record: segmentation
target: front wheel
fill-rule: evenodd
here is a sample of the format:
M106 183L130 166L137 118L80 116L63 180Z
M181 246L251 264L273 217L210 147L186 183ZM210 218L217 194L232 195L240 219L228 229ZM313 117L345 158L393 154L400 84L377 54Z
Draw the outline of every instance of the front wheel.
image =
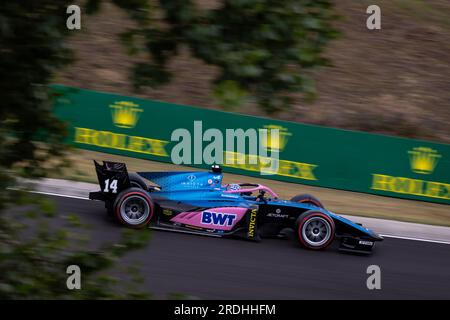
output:
M297 220L295 229L297 237L302 247L314 250L321 250L327 248L333 242L335 234L335 226L333 220L327 215L321 212L310 210L301 214Z
M130 188L121 192L118 196L114 204L114 208L116 217L119 222L127 226L134 228L142 228L149 224L154 212L154 204L147 192L139 188Z

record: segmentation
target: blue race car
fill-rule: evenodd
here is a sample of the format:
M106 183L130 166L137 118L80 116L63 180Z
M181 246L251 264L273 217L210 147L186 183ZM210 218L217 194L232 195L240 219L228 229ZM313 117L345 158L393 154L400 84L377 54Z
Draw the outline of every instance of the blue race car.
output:
M320 250L329 247L336 238L340 240L340 250L361 253L370 253L376 241L384 239L374 232L325 209L321 202L313 196L305 194L298 195L289 200L281 200L274 191L264 185L247 183L222 184L222 169L217 165L213 165L210 172L150 172L128 173L126 164L106 161L101 164L94 161L101 190L89 194L90 199L104 201L107 212L127 227L138 228L148 227L158 229L221 237L233 236L255 241L268 237L286 237L289 233L293 233L302 247L314 250Z

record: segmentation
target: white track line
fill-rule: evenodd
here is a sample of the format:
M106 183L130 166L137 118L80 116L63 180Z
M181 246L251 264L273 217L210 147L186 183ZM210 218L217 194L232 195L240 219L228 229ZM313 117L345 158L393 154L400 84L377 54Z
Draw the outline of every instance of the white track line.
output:
M67 195L55 193L39 191L30 190L26 190L15 188L7 188L11 190L22 191L20 190L25 191L30 193L39 194L53 196L63 197L76 199L85 200L91 200L87 197L77 196Z
M433 240L420 238L408 237L392 235L379 234L383 237L399 239L415 241L426 242L441 244L446 244L450 245L450 242L441 240Z
M400 236L383 234L379 234L383 237L390 238L407 240L414 241L427 242L431 243L444 244L450 245L450 242L446 241L436 240L434 240L419 238ZM68 195L39 191L33 191L27 190L27 192L45 195L53 196L70 198L82 200L91 200L87 197L76 196ZM11 188L9 189L14 190L18 190L20 189Z

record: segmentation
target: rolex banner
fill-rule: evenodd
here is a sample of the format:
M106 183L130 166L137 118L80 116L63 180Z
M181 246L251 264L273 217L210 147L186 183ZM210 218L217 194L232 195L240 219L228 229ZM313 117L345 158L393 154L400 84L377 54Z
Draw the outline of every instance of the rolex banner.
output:
M180 164L180 159L189 166L208 168L211 162L206 155L213 144L218 148L223 145L222 165L227 172L303 184L397 197L450 204L450 145L402 138L336 129L192 107L55 85L55 115L68 123L69 142L79 148L139 158ZM266 129L267 139L258 140L260 148L230 149L229 132L238 129L244 133L246 139L257 138L256 133ZM279 160L275 171L264 175L260 174L266 156L257 152L276 152ZM278 133L277 140L269 133L275 129ZM179 146L182 135L184 146ZM229 161L239 159L244 161Z

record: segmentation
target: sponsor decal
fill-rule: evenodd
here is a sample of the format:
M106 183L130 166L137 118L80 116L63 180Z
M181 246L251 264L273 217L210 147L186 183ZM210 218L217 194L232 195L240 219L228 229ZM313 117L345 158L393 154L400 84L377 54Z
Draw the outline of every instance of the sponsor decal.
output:
M209 179L206 181L205 181L201 179L197 179L197 177L195 174L191 174L186 177L186 180L188 181L184 181L180 182L180 185L190 189L197 189L205 187L212 184L213 180Z
M359 243L360 245L373 246L374 243L371 241L359 240Z
M190 180L187 182L182 182L179 184L188 188L197 189L204 187L207 184L205 184L201 182L197 182L194 180Z
M266 171L271 169L270 166L264 165L270 162L270 157L264 157L256 155L238 153L236 152L225 151L224 156L226 160L223 165L224 167L228 167L255 172L260 172L263 167ZM271 173L273 174L305 180L318 180L314 172L318 165L284 160L279 160L278 170ZM237 159L245 158L245 160L240 163ZM251 162L249 158L254 158Z
M128 101L118 101L111 105L110 106L111 110L112 118L114 125L120 128L134 128L139 120L140 113L144 111L136 104L132 102Z
M207 211L203 211L202 213L201 222L203 224L219 226L231 226L237 217L237 215L235 214L227 213L223 213Z
M75 127L74 142L77 144L94 146L103 148L112 149L161 157L169 157L171 152L167 147L170 141L157 139L150 137L144 137L109 131L80 127ZM240 152L222 151L225 166L253 172L265 172L265 174L273 174L295 178L303 180L318 180L315 175L314 170L318 165L291 161L276 159L276 166L273 166L273 157L262 155L249 154ZM139 105L131 101L116 101L109 106L111 110L111 118L115 127L122 129L134 129L138 124L140 118L144 111ZM263 139L263 149L270 152L279 152L283 151L291 134L286 128L275 125L267 125L263 128L268 132L277 131L279 134L276 139L271 134L267 135L267 139ZM214 176L213 182L220 181L220 176Z
M436 166L441 155L437 153L437 151L433 149L425 147L417 147L407 152L409 153L410 159L411 170L416 173L423 174L429 174L433 173Z
M290 136L293 134L289 132L288 129L281 126L275 125L265 125L264 128L271 132L271 130L277 130L279 131L279 135L278 139L274 139L273 140L272 135L268 135L266 139L262 141L264 148L268 151L275 151L279 152L283 151L285 147Z
M376 190L401 194L425 197L450 200L450 184L446 183L406 177L393 176L384 174L374 173L372 176L372 182L371 189ZM436 150L426 147L416 147L408 151L410 163L411 171L417 174L423 175L432 174L437 166L441 156Z
M268 217L279 218L289 218L289 215L287 214L272 213L268 213L267 215Z
M168 143L168 141L161 140L137 136L132 136L124 134L121 134L109 131L104 131L87 128L75 127L75 133L74 142L78 144L89 145L105 148L113 149L132 152L157 156L165 157L169 156L165 148Z
M233 184L229 184L228 186L228 190L240 190L241 188L239 184L231 183Z
M415 179L378 174L373 174L372 186L370 187L374 190L384 191L402 194L442 199L450 199L450 184L439 182L428 181L419 179Z
M165 157L169 157L166 147L169 141L162 140L151 138L124 134L110 131L98 130L90 128L75 127L74 140L76 144L90 145L99 147L119 150L151 155ZM109 106L111 110L112 121L115 126L122 129L131 129L137 126L140 115L143 111L137 104L129 101L117 101Z
M257 209L252 209L250 214L249 221L249 225L247 235L250 238L254 238L255 234L256 218L257 213Z
M167 216L171 216L173 215L173 211L169 209L164 209L163 208L162 213Z

